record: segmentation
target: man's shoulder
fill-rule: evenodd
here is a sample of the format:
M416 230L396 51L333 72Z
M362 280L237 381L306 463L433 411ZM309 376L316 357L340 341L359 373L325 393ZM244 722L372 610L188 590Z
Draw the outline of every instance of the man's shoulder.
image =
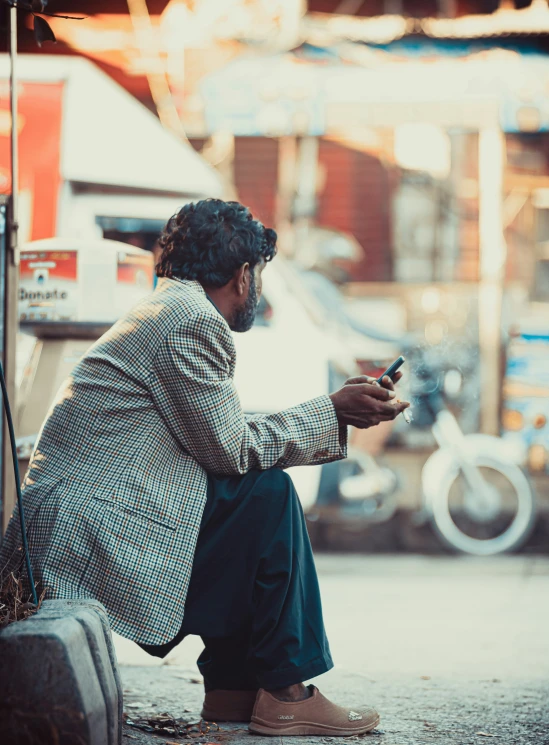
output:
M126 355L129 346L134 350L147 348L147 356L156 355L156 350L179 328L187 326L192 327L198 322L202 322L208 329L214 329L221 323L226 325L224 320L209 300L204 290L198 282L182 281L162 278L153 292L142 300L103 335L88 352L94 356L115 353L120 350Z
M157 334L154 355L157 361L171 356L173 349L178 349L183 356L195 357L222 357L230 366L234 365L235 351L234 342L229 325L208 297L199 283L165 279L159 284L152 300L164 317Z
M181 316L203 311L208 312L215 312L215 308L213 307L200 283L193 280L181 280L164 277L159 279L155 290L149 297L149 302L163 306L169 309L178 311Z
M195 281L175 280L163 278L150 298L150 306L141 309L141 314L156 319L154 334L157 340L157 346L172 342L179 343L185 338L199 344L207 343L224 347L231 356L235 354L233 337L227 322L210 300L201 285Z
M197 318L207 319L215 324L220 322L225 326L225 321L210 301L201 285L197 281L176 280L168 278L161 278L154 292L138 306L135 310L142 320L149 319L157 329L164 336L179 326L190 324Z

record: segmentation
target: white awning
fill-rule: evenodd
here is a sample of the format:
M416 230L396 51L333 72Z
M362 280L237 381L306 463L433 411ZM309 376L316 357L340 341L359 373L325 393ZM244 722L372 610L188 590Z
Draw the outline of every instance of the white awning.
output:
M44 55L20 55L18 62L18 77L23 82L65 82L61 152L61 176L68 181L135 189L195 197L222 196L224 188L221 176L188 144L181 141L164 129L157 117L92 63L80 57ZM9 75L8 55L0 55L0 79L7 79Z

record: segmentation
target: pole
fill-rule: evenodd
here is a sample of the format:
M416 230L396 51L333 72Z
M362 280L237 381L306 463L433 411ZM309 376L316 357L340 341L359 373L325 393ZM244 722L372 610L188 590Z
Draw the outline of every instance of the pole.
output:
M497 126L482 128L479 134L478 154L479 158L479 236L480 240L479 285L479 328L481 399L481 430L486 434L499 435L499 417L501 378L500 364L501 346L501 318L506 249L503 233L503 216L502 212L503 178L505 146L503 134Z
M297 206L297 216L294 221L295 254L297 257L306 244L315 213L318 177L319 137L306 135L298 138L296 186L294 206Z
M17 75L17 8L13 5L10 9L10 99L11 121L11 229L11 244L12 258L15 265L19 265L18 245L19 171L18 142L18 98Z
M295 249L295 239L291 217L292 203L295 191L296 179L296 165L298 154L296 137L292 135L278 137L278 164L275 225L279 238L279 245L286 256L293 257Z
M9 226L6 237L9 242L6 246L5 259L4 286L3 363L7 392L13 407L15 403L15 357L17 334L17 304L19 260L18 232L19 206L18 196L19 186L18 127L17 49L17 8L12 6L9 13L10 67L11 152L11 194L8 221ZM2 523L0 531L5 530L15 504L15 480L13 472L9 466L11 462L10 439L5 422L2 452Z

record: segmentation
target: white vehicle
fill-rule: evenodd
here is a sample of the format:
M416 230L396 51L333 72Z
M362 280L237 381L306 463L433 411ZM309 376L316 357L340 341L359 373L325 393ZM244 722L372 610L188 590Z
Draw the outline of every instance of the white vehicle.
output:
M280 258L265 270L263 277L263 293L255 324L249 332L234 334L237 353L235 384L239 392L244 410L247 414L267 414L277 412L329 392L330 364L330 354L321 330L309 315L301 300L291 291L278 266ZM320 479L321 468L297 467L289 470L305 511L316 501Z
M254 327L244 334L234 333L237 355L235 381L245 413L274 413L335 390L346 378L361 373L356 361L357 356L384 359L389 358L395 353L391 345L368 340L330 319L290 264L280 256L263 272L263 293ZM309 510L317 501L322 468L296 467L289 470L305 511ZM375 490L379 487L379 473L374 460L359 452L355 453L350 448L350 457L356 463L359 474L367 470L369 481L374 474ZM353 477L353 500L371 497L372 484L358 477ZM364 460L368 460L368 468L364 468Z

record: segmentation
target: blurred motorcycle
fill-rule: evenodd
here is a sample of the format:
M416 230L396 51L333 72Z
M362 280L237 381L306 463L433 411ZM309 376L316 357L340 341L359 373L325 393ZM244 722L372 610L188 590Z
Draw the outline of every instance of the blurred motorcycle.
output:
M536 499L531 483L516 461L514 452L501 438L477 433L465 434L450 407L460 402L460 417L470 430L475 427L473 407L468 406L474 385L473 367L462 372L466 364L451 364L471 357L467 350L448 347L424 347L409 337L394 338L364 324L347 312L343 296L330 281L311 271L308 280L317 283L314 289L326 306L328 299L331 314L361 334L378 341L391 342L407 356L412 403L415 420L414 430L431 430L438 448L428 459L422 470L422 506L417 517L417 523L429 521L443 542L452 549L472 555L487 556L516 550L525 543L534 526L536 517ZM351 518L359 529L364 521L377 522L391 519L397 507L399 478L392 470L362 451L351 450L349 462L339 465L337 489L330 492L337 495L337 506L342 516ZM333 495L328 501L334 503Z
M475 380L469 350L453 345L430 347L416 343L411 337L395 338L367 325L348 312L344 297L326 273L317 270L307 272L304 277L311 290L331 316L340 323L369 338L394 344L408 359L407 365L415 423L413 431L418 435L423 431L430 430L438 447L424 465L422 472L422 505L416 522L429 521L443 542L452 549L472 555L487 556L516 550L525 543L534 526L536 517L536 499L531 483L517 462L513 450L501 438L477 433L465 434L451 408L460 409L460 419L468 430L476 427L474 408L468 405L474 393ZM391 518L397 507L399 480L396 473L363 451L352 449L347 463L333 464L326 470L324 481L328 487L320 491L319 506L330 505L359 530L365 522L381 522ZM430 436L424 443L432 443Z
M452 549L472 555L485 556L514 551L526 542L535 524L536 512L535 494L527 476L515 461L513 450L500 438L483 434L464 434L455 415L451 412L447 403L458 396L463 384L463 374L457 369L439 370L421 360L422 350L416 349L421 359L415 364L412 382L412 395L414 411L419 412L424 426L429 425L439 448L427 459L422 472L422 508L418 521L429 520L444 543Z
M536 517L536 498L530 481L515 460L513 449L501 438L477 433L465 434L450 407L459 399L465 381L462 371L454 367L448 368L427 359L428 352L436 359L436 350L426 350L418 346L408 350L407 355L411 364L411 397L416 426L431 431L439 448L427 460L422 469L422 506L415 519L416 524L429 522L444 544L453 550L472 555L485 556L514 551L524 544L533 530ZM398 505L399 478L396 473L365 453L351 451L352 459L340 465L338 503L342 517L351 518L359 531L365 522L379 522L391 519Z

